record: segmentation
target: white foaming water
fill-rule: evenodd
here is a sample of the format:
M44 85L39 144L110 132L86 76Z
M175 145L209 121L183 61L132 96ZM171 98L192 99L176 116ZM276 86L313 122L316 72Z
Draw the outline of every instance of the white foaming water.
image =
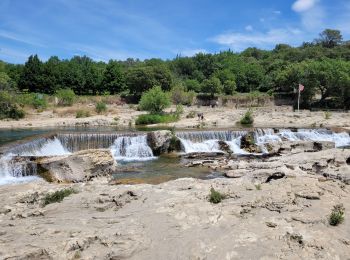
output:
M26 151L24 151L18 155L22 156L56 156L72 154L64 147L63 147L62 143L55 137L54 139L49 139L40 149L28 152Z
M232 152L236 154L247 154L247 152L241 149L240 150L241 137L248 132L245 131L200 131L196 132L183 132L177 133L177 136L181 142L182 147L184 152L187 153L200 152L204 153L217 152L223 152L220 149L219 141L225 142L229 147Z
M300 129L296 132L293 132L289 130L281 130L279 134L282 137L286 138L287 140L294 141L298 141L302 140L309 141L327 141L334 142L336 147L341 147L350 145L350 138L349 134L345 132L339 133L333 133L333 132L321 129Z
M15 161L12 160L14 156L55 156L71 154L68 150L64 148L60 141L56 138L53 139L48 139L46 142L36 149L26 149L26 146L23 146L23 151L17 151L16 150L17 154L9 153L5 155L0 158L0 185L14 183L19 183L31 181L37 179L36 174L36 165L25 164L25 162Z
M140 135L138 136L123 136L119 137L115 140L113 145L111 146L111 150L112 154L116 160L129 161L142 161L154 159L153 153L151 149L147 143L147 139L146 135Z
M241 144L241 137L238 137L231 141L226 141L226 142L229 146L231 151L235 154L247 154L249 153L240 148Z
M34 176L22 176L23 171L25 166L22 164L14 164L11 160L13 156L12 154L6 154L0 158L0 185L19 183L32 181L38 179L38 177ZM19 176L21 177L16 177Z
M201 142L193 142L190 140L179 138L183 147L185 153L201 152L205 152L209 153L210 152L221 152L219 148L218 140L208 140Z

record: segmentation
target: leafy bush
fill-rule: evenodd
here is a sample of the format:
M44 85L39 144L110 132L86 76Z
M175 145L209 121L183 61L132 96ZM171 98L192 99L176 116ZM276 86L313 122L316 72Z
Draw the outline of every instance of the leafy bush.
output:
M152 114L157 114L162 112L165 108L169 107L171 103L170 100L168 93L163 92L160 86L156 86L154 87L143 94L139 103L139 107L143 110L148 111Z
M217 204L221 202L224 198L225 200L225 195L217 191L212 187L210 191L209 198L209 202L214 203L212 204Z
M180 118L181 114L185 113L184 112L183 106L180 104L178 105L176 105L176 109L175 114L177 117L178 118Z
M192 105L194 98L196 95L197 94L193 91L186 91L184 87L180 85L178 85L171 90L171 98L173 103L175 104L188 105L188 106Z
M139 115L135 122L136 125L159 124L157 123L167 123L174 122L178 120L178 117L174 114L142 114L144 115Z
M51 193L47 194L43 199L43 205L45 206L52 203L61 202L64 198L69 196L72 194L77 193L74 189L70 188L65 189L59 190L58 191Z
M76 113L76 118L81 118L90 117L90 112L86 110L78 110Z
M102 102L97 102L95 108L96 112L100 114L101 113L106 111L107 109L107 107L105 103L101 101Z
M333 226L336 226L344 221L345 209L343 206L343 204L339 204L335 206L334 206L331 213L329 217L329 224Z
M47 102L45 98L42 94L35 94L33 100L32 104L35 109L43 109L47 108Z
M25 114L24 111L17 106L14 96L7 91L0 91L0 119L2 119L9 118L19 120L17 119L24 118Z
M252 111L250 110L248 110L241 119L240 122L243 125L249 125L253 124L254 120L253 118Z
M331 112L327 111L325 112L324 113L324 117L326 120L330 119L332 115Z
M194 111L190 111L186 116L186 118L195 118L196 114L196 112Z
M64 106L72 106L76 98L74 91L70 89L59 89L61 90L57 90L56 95L57 98L59 99L58 104Z

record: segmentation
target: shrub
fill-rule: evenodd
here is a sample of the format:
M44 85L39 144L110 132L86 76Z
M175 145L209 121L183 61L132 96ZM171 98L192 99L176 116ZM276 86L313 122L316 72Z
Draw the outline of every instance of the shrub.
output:
M56 95L57 98L59 99L58 104L64 106L69 106L73 105L74 102L76 97L74 91L70 89L59 89L61 90L57 90Z
M17 119L24 118L25 114L24 111L17 106L15 99L13 95L7 91L0 91L0 119L2 119L9 118L19 120Z
M330 119L332 114L330 113L332 112L327 111L325 112L324 113L324 117L326 120Z
M186 116L186 118L195 118L196 114L196 112L194 111L190 111Z
M178 120L178 116L177 118L176 114L161 114L163 115L157 114L144 114L138 116L135 122L136 125L159 124L157 123L167 123L174 122Z
M99 114L106 111L107 109L107 107L105 103L101 101L102 102L97 102L95 108L96 112Z
M81 118L90 117L90 112L86 110L78 110L76 113L76 118Z
M217 191L212 187L210 191L209 198L209 202L214 203L212 204L217 204L221 202L224 198L225 200L225 195Z
M339 204L335 206L334 206L331 213L329 217L329 224L333 226L336 226L344 221L345 207L344 209L343 204Z
M188 105L188 106L192 105L194 97L195 97L196 93L193 91L186 91L184 86L178 85L171 90L171 98L173 103L175 104Z
M181 114L183 114L184 110L182 105L180 104L178 105L176 105L176 109L175 114L177 117L178 118L180 118Z
M169 107L171 103L170 100L168 93L163 92L160 86L156 86L154 87L143 94L139 103L139 107L143 110L148 111L152 114L157 114L162 112L165 108Z
M241 119L240 122L243 125L249 125L253 124L254 120L253 118L252 111L250 110L248 110Z
M70 188L68 188L66 189L59 190L57 191L52 193L46 194L46 195L43 199L43 205L45 206L52 203L61 202L64 198L69 196L72 194L77 193L74 189Z
M47 108L47 102L45 98L42 94L35 94L33 99L32 104L35 109L43 109Z
M261 184L256 184L255 186L256 190L261 190Z

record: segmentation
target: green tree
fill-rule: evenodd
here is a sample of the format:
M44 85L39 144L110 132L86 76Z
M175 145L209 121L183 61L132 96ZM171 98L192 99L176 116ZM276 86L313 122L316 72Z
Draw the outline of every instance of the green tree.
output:
M112 94L119 93L125 89L125 75L119 62L112 60L110 60L103 74L102 87L103 90L108 91Z
M212 97L216 94L221 94L223 91L223 87L219 79L215 77L212 77L212 78L204 80L202 83L201 88L203 93L207 93L211 95Z
M156 84L156 82L153 76L153 71L152 67L136 67L128 70L126 76L126 83L131 94L140 97L143 92L146 91Z
M4 72L0 72L0 90L2 91L6 90L10 90L12 87L12 82L11 78L7 75L8 74Z
M188 79L184 81L184 84L187 90L189 91L200 92L201 88L201 86L199 82L197 80L193 79Z
M160 86L156 86L151 89L147 91L143 94L139 103L140 110L141 109L156 114L162 113L165 108L169 107L171 103L170 101L169 94L162 91L161 87Z
M316 42L327 48L332 48L340 44L342 44L341 43L343 39L341 32L338 30L330 29L326 29L321 33L320 34L318 39L316 39Z
M45 87L43 84L43 64L40 60L37 55L32 55L27 59L29 60L25 63L19 82L19 87L22 89L26 89L30 91L31 92L45 92Z

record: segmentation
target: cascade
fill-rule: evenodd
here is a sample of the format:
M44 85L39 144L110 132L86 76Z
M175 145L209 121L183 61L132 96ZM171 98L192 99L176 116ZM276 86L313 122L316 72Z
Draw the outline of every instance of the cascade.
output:
M300 129L299 128L297 132L293 132L290 130L286 129L282 129L279 131L279 135L284 138L290 141L327 141L334 142L336 147L344 147L350 145L350 136L349 134L345 132L337 133L324 129Z
M138 161L154 159L153 153L151 149L147 143L147 135L137 135L135 136L120 136L116 139L111 147L112 154L116 160L131 161Z
M123 134L117 133L59 133L56 137L68 151L73 152L82 150L95 149L101 149L105 148L106 149L112 146L114 142L118 137Z

